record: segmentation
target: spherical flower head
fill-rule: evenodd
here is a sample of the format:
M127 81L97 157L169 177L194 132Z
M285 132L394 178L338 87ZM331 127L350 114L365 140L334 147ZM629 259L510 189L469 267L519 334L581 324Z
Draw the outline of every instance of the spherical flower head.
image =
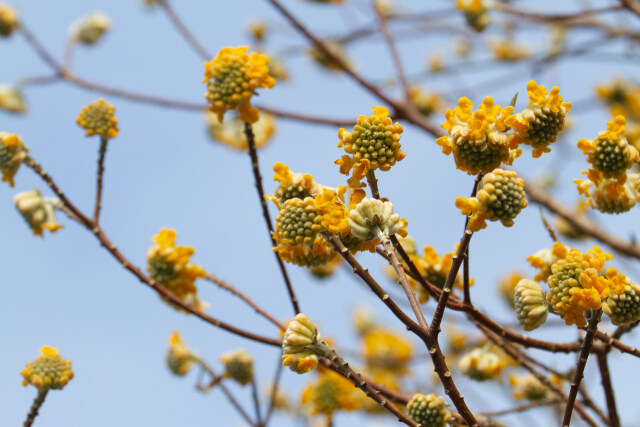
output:
M307 406L312 415L322 414L331 419L336 411L353 411L360 408L359 390L355 388L349 380L332 371L326 369L318 370L319 375L316 381L310 382L302 392L301 399L302 404Z
M592 208L607 214L617 214L626 212L632 209L640 199L640 175L636 174L627 174L624 183L620 183L617 179L612 179L604 178L601 173L591 170L585 173L589 179L583 180L574 180L580 194L584 194L588 199L584 202ZM597 185L594 181L598 181Z
M407 405L408 414L411 419L423 427L444 427L451 419L451 414L445 401L444 397L433 394L426 395L417 393L413 396Z
M17 194L14 198L14 204L25 220L35 235L43 236L43 230L48 230L53 233L63 226L57 224L54 213L54 209L60 209L62 204L57 198L43 198L37 189Z
M526 259L531 265L534 268L538 269L539 271L534 278L537 281L542 281L546 283L548 278L552 274L551 267L560 259L565 258L570 248L561 243L556 241L550 250L546 248L540 250Z
M482 32L490 22L490 17L488 13L488 9L484 6L482 0L457 0L457 8L462 11L469 26L478 32Z
M71 361L63 359L58 353L58 349L47 346L43 346L40 350L40 355L32 362L27 362L26 368L21 371L24 386L31 384L41 391L53 389L58 390L63 389L72 378L75 375L71 369Z
M596 91L597 97L601 99L605 104L616 108L621 114L638 117L640 113L640 87L625 79L618 78L609 84L601 84L596 87Z
M304 174L295 172L291 172L288 166L278 162L273 165L274 174L274 181L281 183L275 190L273 194L279 203L283 203L290 199L296 198L301 199L308 197L313 197L320 193L322 188L319 184L315 182L313 177L309 174Z
M477 381L484 381L499 376L506 364L499 355L492 351L490 347L484 346L475 349L461 357L459 361L459 367L463 375L465 375Z
M11 35L19 26L18 14L14 8L9 5L5 3L0 3L0 36L7 37Z
M98 11L90 14L81 18L70 26L70 35L72 39L79 43L87 45L92 45L100 41L105 32L111 28L112 24L110 19L104 12Z
M456 199L456 205L461 211L463 215L472 215L469 222L469 230L476 232L486 227L486 220L493 221L500 221L505 227L511 227L514 223L513 219L527 206L524 189L524 181L518 177L515 171L496 169L483 177L478 186L476 196L471 198L460 197Z
M589 140L583 139L579 140L577 145L587 157L587 161L592 164L591 168L600 173L592 173L590 176L598 178L602 177L607 178L614 178L620 183L624 183L627 177L626 171L631 168L634 163L640 162L640 156L637 149L629 144L627 140L624 136L626 120L624 116L619 115L607 123L607 131L602 131L595 140Z
M444 108L444 100L438 93L425 91L418 88L413 88L410 93L411 101L416 109L425 116L429 116L437 112L441 112Z
M514 389L514 397L518 399L524 398L531 401L538 401L550 398L551 390L532 374L526 374L519 376L511 375L509 380Z
M76 123L81 127L86 130L86 136L99 135L104 138L115 138L118 134L118 120L114 117L115 107L102 99L98 99L97 101L91 104L84 106L76 119Z
M176 234L175 230L163 228L153 239L155 243L147 252L147 269L152 279L172 292L185 303L191 305L198 310L202 310L208 307L207 303L202 302L199 298L195 283L196 279L205 277L206 273L204 269L190 262L190 258L195 251L193 247L187 246L179 246L175 245ZM180 310L177 306L173 307Z
M315 46L308 50L308 53L315 64L326 70L333 72L340 72L343 70L342 66L331 57ZM349 59L342 44L334 41L325 41L324 44L327 49L336 57L340 58L345 64L350 65Z
M247 353L244 349L240 349L233 352L223 354L220 358L221 362L225 364L225 376L234 380L243 386L252 381L254 376L253 357Z
M517 149L516 135L503 133L507 128L504 121L513 113L513 107L502 107L494 104L492 97L486 97L478 110L473 111L473 104L467 97L459 98L458 106L452 110L448 109L445 114L447 120L440 126L447 131L450 136L444 136L437 139L436 143L442 147L442 152L448 155L453 153L457 169L464 171L469 174L488 173L503 164L511 165L514 159L520 155L521 150Z
M303 313L299 313L288 325L285 332L282 346L283 352L282 358L283 366L287 366L294 372L301 374L308 372L317 366L318 362L318 357L313 350L312 346L321 342L321 337L317 330L317 326Z
M4 85L0 85L0 109L13 113L20 114L24 114L26 111L26 104L24 99L20 91L14 87L10 85L2 84Z
M545 87L537 84L533 79L527 83L529 101L526 109L521 112L506 119L505 123L514 129L523 143L533 148L532 154L535 159L545 153L551 151L549 145L556 141L559 133L564 127L566 116L571 107L571 103L565 102L559 94L560 89L556 86L548 93Z
M452 252L446 253L441 256L437 254L434 248L430 246L425 246L423 250L423 254L422 258L417 259L416 266L425 280L440 289L443 289L447 277L451 268L452 261L457 249ZM426 290L421 286L416 286L416 289L420 303L427 302L430 296ZM463 288L463 283L461 274L457 274L452 287ZM473 285L473 279L470 279L470 285Z
M27 158L28 148L23 144L23 140L19 136L5 132L0 132L0 171L2 174L2 182L8 182L12 188L14 185L14 178L18 171L21 164Z
M304 199L296 198L286 200L276 220L276 232L284 242L294 245L303 243L309 245L313 243L322 228L320 223L321 219L319 214L316 208L312 197L305 197Z
M208 127L208 134L214 140L222 143L231 148L242 151L247 151L248 145L244 131L244 122L239 118L235 118L221 122L216 114L208 110L205 117ZM252 126L256 148L264 147L271 139L275 131L275 120L274 116L267 114L263 114L259 118Z
M393 213L393 203L376 199L364 198L354 209L350 211L347 220L348 225L351 231L354 236L363 240L368 240L377 239L381 241L385 238L397 233L402 236L407 236L406 226L409 224L405 219L401 219L398 214Z
M259 118L259 111L251 106L250 100L257 88L272 88L275 84L275 79L269 75L268 63L270 59L265 55L254 52L248 55L249 46L240 47L226 47L220 50L217 56L210 61L205 63L205 75L203 81L207 83L207 92L205 96L210 105L210 110L217 115L220 122L222 122L225 111L238 109L240 120L249 123L255 123Z
M630 279L623 274L619 273L613 268L609 268L606 273L607 277L611 282L609 295L603 301L602 309L604 313L608 315L614 325L620 325L636 321L640 319L640 285L631 282Z
M412 343L404 337L393 331L385 328L376 327L364 334L362 338L362 347L361 351L363 359L369 368L383 369L394 372L398 374L403 374L407 372L407 364L414 354L414 349Z
M569 251L564 258L553 264L551 268L552 272L548 279L548 283L550 290L547 300L551 303L555 312L561 315L567 325L575 324L579 327L586 326L587 322L584 316L584 311L591 309L601 309L602 301L609 293L610 281L599 273L603 270L605 261L613 258L610 254L602 252L598 247L594 246L588 253L584 253L574 248Z
M545 293L541 286L532 280L526 279L521 279L515 287L513 297L516 315L519 323L526 331L530 331L536 329L544 323L547 317L548 311L548 305L546 301Z
M340 256L335 251L330 243L320 235L316 236L315 240L310 244L292 244L288 241L281 238L279 234L274 234L276 245L273 249L283 261L304 267L315 268L331 263L335 258Z
M341 167L340 172L346 174L355 166L366 160L368 168L372 170L379 169L383 171L389 170L396 162L402 160L406 154L401 150L400 139L403 129L400 123L393 124L386 107L372 107L373 115L367 117L363 115L359 116L352 132L347 132L343 127L339 131L339 140L338 147L343 147L346 153L350 154L350 163L343 159L336 161ZM366 170L358 173L364 177Z
M199 358L181 339L177 331L174 331L169 340L169 347L166 358L167 365L173 374L179 376L184 376L199 359Z

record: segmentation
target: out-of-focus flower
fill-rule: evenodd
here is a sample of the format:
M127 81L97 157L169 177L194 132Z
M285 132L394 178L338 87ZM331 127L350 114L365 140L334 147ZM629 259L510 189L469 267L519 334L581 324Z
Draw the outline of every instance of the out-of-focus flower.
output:
M215 58L205 64L205 74L203 82L207 83L207 92L205 96L210 105L210 110L217 114L219 121L222 122L225 111L238 109L240 119L249 123L255 123L259 118L259 110L251 106L250 101L258 88L273 88L276 80L269 73L268 65L269 59L266 55L255 52L248 54L249 46L241 47L226 47L220 50Z
M482 0L457 0L456 4L458 9L462 11L469 26L479 32L482 32L490 22L490 18L487 7L484 4Z
M547 399L552 395L552 391L532 374L526 374L521 376L511 375L509 379L510 383L513 387L514 391L514 397L518 399L524 398L531 401L537 401Z
M472 215L469 222L469 230L478 231L486 227L486 220L493 221L499 221L508 228L514 224L513 220L527 205L524 189L524 181L518 177L515 171L496 169L482 178L478 186L476 196L471 198L462 197L456 198L456 205L461 211L463 215Z
M441 112L445 106L443 98L438 93L434 92L425 91L419 88L415 87L410 91L411 100L413 104L419 112L426 116L429 116L435 113Z
M62 204L58 198L43 198L38 190L33 190L17 194L14 198L14 204L25 220L35 235L42 236L45 229L54 232L63 227L56 222L54 211L56 209L60 209Z
M205 115L208 126L208 132L211 138L222 143L231 148L239 150L247 150L248 145L244 131L244 123L240 118L228 119L221 123L216 114L208 110ZM253 123L252 127L254 135L254 140L257 148L263 147L270 141L275 129L275 117L268 114L262 114L257 122Z
M473 104L468 98L464 97L458 100L458 107L446 111L446 121L440 126L447 131L450 136L439 137L436 141L442 148L442 152L448 155L453 153L457 169L467 172L468 174L489 173L503 164L511 165L514 159L520 155L521 150L517 148L517 139L515 135L503 133L507 128L505 121L513 112L513 106L503 108L494 104L492 97L486 97L478 110L473 111Z
M335 273L336 268L342 263L342 259L340 256L336 256L328 262L324 264L320 264L309 268L310 271L315 278L320 279L325 279L331 276Z
M14 178L18 171L20 166L28 156L28 148L23 144L23 140L19 136L5 132L0 132L0 171L2 174L2 182L8 182L12 188L14 185Z
M118 122L114 115L115 111L115 107L102 99L98 99L97 101L91 104L84 106L77 117L76 122L79 126L86 130L86 136L99 135L102 137L111 139L116 137L119 131L118 126Z
M318 365L318 357L312 346L321 342L321 337L317 330L317 326L303 313L299 313L294 320L289 323L285 332L282 346L283 352L282 356L283 366L287 366L294 372L301 374L308 372Z
M374 315L370 309L362 307L359 307L354 310L352 317L353 324L355 329L359 335L363 336L376 328L378 324L375 319Z
M407 373L407 362L413 357L413 345L406 338L391 330L377 327L374 327L364 334L362 338L362 356L368 367L372 369L382 369L399 373Z
M319 373L316 381L310 382L302 392L301 400L303 404L307 406L312 415L324 414L330 421L336 411L353 411L360 408L359 390L347 379L334 372L327 369L318 370Z
M15 9L11 6L5 3L0 3L0 36L7 37L11 35L19 26L18 14Z
M438 73L446 69L446 65L444 61L443 57L439 52L434 52L429 55L427 59L427 68L430 73Z
M147 255L147 269L152 279L172 292L185 303L193 306L200 311L207 308L208 304L200 301L195 283L196 279L205 277L206 273L204 269L190 262L190 258L196 250L190 246L179 246L175 245L176 234L175 230L162 228L157 236L153 237L155 244L149 248ZM173 307L180 310L177 306Z
M562 236L568 239L579 240L585 239L588 236L582 232L574 227L571 223L567 221L562 217L558 216L555 221L555 228L558 233ZM586 217L586 210L587 208L584 203L577 203L574 209L573 214L573 218L582 218Z
M494 59L498 61L513 62L529 58L533 55L532 51L527 47L518 45L512 39L494 39L489 42L489 46L493 54Z
M24 99L20 91L16 88L10 85L2 84L0 87L0 109L13 113L22 114L26 112L26 104Z
M513 272L506 275L499 281L498 285L498 289L500 294L509 305L513 308L515 308L514 299L514 293L516 286L520 280L525 278L521 272Z
M255 42L259 43L263 41L265 37L268 30L268 26L266 22L262 20L252 20L248 25L249 34Z
M548 311L548 305L545 298L545 293L540 285L533 281L528 279L521 279L518 283L514 290L513 298L515 310L518 321L525 331L530 331L536 329L544 323L547 317Z
M459 367L463 375L465 375L477 381L484 381L499 376L506 364L504 360L488 346L484 346L475 349L461 357L459 361Z
M225 376L234 380L243 386L254 380L254 376L253 357L247 353L244 349L240 349L233 352L223 354L220 358L221 362L225 364Z
M408 414L411 419L424 427L445 427L447 423L451 420L451 414L445 401L444 397L433 394L425 395L417 393L413 396L407 405Z
M91 45L100 41L104 34L106 32L111 28L112 24L108 16L103 12L97 11L81 18L70 26L70 37L77 42L87 45Z
M551 267L554 264L560 259L564 258L570 249L568 247L559 242L554 242L554 243L551 249L542 249L525 259L530 263L532 267L537 269L540 271L533 277L537 281L541 281L546 282L549 276L552 274Z
M169 340L169 347L166 358L167 365L172 373L178 376L184 376L199 359L198 355L189 348L181 339L177 331L174 331Z
M344 68L330 56L326 54L318 48L314 46L315 47L310 48L308 52L313 61L322 68L334 72L341 72ZM351 63L342 44L336 42L328 41L323 43L328 50L328 51L336 57L342 60L347 66L351 67Z
M565 102L559 94L560 89L555 85L549 93L543 85L542 87L532 80L527 83L528 99L527 108L521 112L510 117L505 120L506 125L512 127L519 137L519 141L533 148L532 154L534 158L540 157L543 153L550 152L549 145L556 141L559 133L564 127L566 116L571 107L571 103Z
M63 359L58 353L58 349L47 346L43 346L40 350L40 355L32 362L27 362L26 366L20 373L23 378L23 385L26 387L29 383L42 391L51 389L62 390L74 376L71 366L71 361Z
M626 212L632 209L640 199L640 174L627 174L625 183L621 183L614 179L603 178L599 173L583 172L589 178L585 180L573 180L576 185L579 193L585 195L587 199L585 203L592 208L607 214L617 214ZM597 185L594 181L598 181Z

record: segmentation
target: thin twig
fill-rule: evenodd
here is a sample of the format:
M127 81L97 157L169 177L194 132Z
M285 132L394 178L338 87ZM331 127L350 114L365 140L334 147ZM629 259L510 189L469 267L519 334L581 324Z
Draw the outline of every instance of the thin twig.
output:
M167 0L157 0L157 2L164 10L176 28L191 47L203 60L207 61L212 59L212 55L205 49L188 28L170 5Z
M109 139L101 135L100 141L100 145L98 159L97 180L95 201L93 218L93 222L97 224L99 223L99 215L100 215L103 185L104 163Z
M267 427L269 421L274 411L278 392L279 384L283 368L281 357L278 357L277 363L277 367L275 372L273 382L271 386L270 393L269 403L267 411L263 423L263 427Z
M609 353L600 352L596 356L600 373L602 386L606 402L609 421L609 425L612 427L620 427L620 420L616 406L615 395L615 391L612 385L610 373L607 358Z
M256 415L256 422L257 426L262 426L263 424L261 412L260 402L255 375L254 375L251 381L251 388L252 398Z
M479 413L479 415L492 416L498 416L511 414L526 411L530 409L537 408L543 406L548 406L562 402L558 399L546 399L544 400L534 401L507 409L503 410Z
M570 391L565 408L562 425L563 427L567 427L570 425L572 412L578 392L578 388L582 380L587 361L598 324L602 315L602 310L592 311L590 320L589 320L587 332L584 339L575 370L575 374L572 381Z
M276 244L273 234L274 231L268 207L266 202L264 189L262 183L262 177L260 172L257 152L253 130L251 124L244 122L244 130L248 146L248 152L251 159L253 173L255 185L261 206L264 219L266 223L270 238L273 248ZM284 280L289 297L295 313L298 314L300 311L298 300L294 291L284 264L277 252L274 252L278 264Z
M36 398L35 398L31 407L24 422L23 427L30 427L33 423L39 412L39 410L44 402L46 397L49 390L47 387L41 390L39 388Z

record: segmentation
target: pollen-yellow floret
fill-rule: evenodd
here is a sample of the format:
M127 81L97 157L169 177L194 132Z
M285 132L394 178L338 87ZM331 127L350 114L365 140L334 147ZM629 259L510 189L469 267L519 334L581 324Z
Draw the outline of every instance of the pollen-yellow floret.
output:
M514 308L517 316L518 321L525 331L530 331L536 329L544 323L548 314L548 305L545 297L545 293L540 285L531 280L522 278L517 284L513 293Z
M582 139L578 141L577 145L587 157L587 161L592 164L591 168L600 173L593 173L589 176L596 178L595 184L600 183L597 181L600 177L609 178L615 178L620 184L624 183L627 177L626 171L631 168L634 163L640 162L640 156L637 149L629 144L627 140L624 136L626 120L624 116L619 115L607 123L607 131L603 131L593 140Z
M549 145L556 141L559 133L564 128L566 116L571 107L571 103L565 102L559 94L560 89L555 85L549 93L544 86L539 85L533 79L527 83L528 97L528 107L521 112L510 117L504 122L518 134L521 142L533 148L532 154L535 159L545 153L551 151Z
M220 358L221 362L225 364L225 376L234 380L243 386L254 380L254 376L253 357L243 349L240 349L233 352L223 354Z
M466 20L470 27L479 32L483 31L489 23L490 18L487 7L484 5L482 0L457 0L456 5L459 10L463 11Z
M364 334L362 338L362 356L368 367L373 368L384 369L402 374L407 372L407 363L413 356L413 346L411 342L404 337L393 331L385 328L376 327Z
M97 101L91 104L84 106L76 119L76 123L81 127L86 130L86 136L99 135L105 138L115 138L118 134L118 122L114 115L115 107L102 99L98 99Z
M14 185L14 178L18 171L20 166L28 156L28 149L24 144L22 138L14 134L10 134L6 132L0 132L0 171L2 174L2 182L8 182L12 188Z
M446 120L441 126L451 135L437 138L436 143L442 147L442 152L448 155L453 153L457 168L470 174L488 173L503 164L510 165L522 152L517 147L516 135L504 133L507 129L505 121L513 112L513 106L503 108L494 104L492 97L486 97L478 110L473 111L473 104L468 98L464 97L458 100L458 106L445 112Z
M2 84L0 87L0 109L13 113L22 114L26 112L26 104L24 99L20 90L15 87L10 85Z
M273 195L281 204L292 198L304 199L307 197L314 197L321 192L322 186L315 182L313 176L301 173L291 172L288 166L278 162L273 165L274 174L274 181L281 183L274 191Z
M393 123L387 108L381 106L372 108L374 114L369 117L362 115L357 118L357 123L350 134L342 127L338 133L340 140L337 147L343 147L346 153L350 154L350 162L344 158L335 162L341 166L340 172L346 174L356 165L368 160L368 169L374 170L379 169L383 171L389 170L396 162L402 160L406 154L401 150L400 139L403 129L400 123ZM358 171L363 178L367 171Z
M203 81L207 83L207 92L205 96L210 105L210 110L217 114L219 121L222 122L225 111L238 109L240 119L249 123L255 123L259 118L259 111L251 106L250 101L257 88L273 88L276 80L269 73L268 65L269 59L266 55L255 52L248 54L249 46L240 47L226 47L220 50L215 58L205 64L205 75Z
M302 392L301 399L302 404L307 406L312 415L323 414L330 420L336 411L353 411L359 409L361 400L359 397L360 391L354 387L353 383L347 379L336 373L327 369L318 370L319 374L316 381L310 382Z
M584 314L585 310L602 308L602 299L608 296L610 288L610 282L607 277L600 275L606 260L613 259L610 254L602 252L599 247L595 246L585 254L578 249L572 248L564 257L551 266L552 273L548 280L550 292L546 299L551 303L555 312L561 315L567 325L575 324L580 328L587 324Z
M299 313L288 325L284 335L282 347L283 350L282 359L283 366L287 366L294 372L301 374L308 372L313 369L318 365L318 357L312 346L321 342L321 337L317 330L317 326L303 313Z
M61 208L62 204L59 199L53 198L43 198L38 189L17 194L14 198L14 204L29 226L35 235L43 236L43 230L48 230L52 233L63 227L56 222L54 210Z
M484 381L499 376L506 364L499 354L493 351L490 346L482 346L474 349L460 358L458 365L463 375L468 376L477 381Z
M198 355L189 348L179 336L178 331L174 331L169 340L169 347L166 358L167 365L172 373L178 376L184 376L199 359Z
M196 279L205 277L206 273L203 268L190 262L190 257L196 252L192 246L179 246L175 245L176 234L175 230L163 228L153 239L155 243L147 252L147 269L152 279L168 289L184 302L200 310L205 309L209 304L200 301L195 283Z
M557 262L558 260L563 258L567 255L569 248L563 244L555 241L551 249L544 248L540 250L526 259L531 265L534 268L538 269L540 271L533 277L537 281L542 281L546 282L548 278L552 273L551 266Z
M613 268L608 268L606 275L610 282L610 288L609 295L603 301L602 308L604 313L610 317L613 324L620 325L636 321L640 319L640 285L632 283L630 279Z
M0 3L0 36L7 37L11 35L19 26L18 14L14 8L9 5L5 3Z
M407 405L408 414L411 419L423 427L445 427L452 417L444 398L435 394L424 395L418 393L413 396Z
M587 175L588 179L584 180L573 180L576 185L579 193L585 195L588 199L584 202L592 208L608 214L617 214L626 212L632 209L640 199L640 174L627 174L625 182L621 183L616 179L612 179L604 178L600 172L593 170L586 172L582 172ZM597 185L594 181L598 181Z
M509 227L515 224L513 220L527 205L524 189L524 181L518 177L515 171L496 169L482 178L478 186L476 196L471 198L460 197L456 199L456 205L461 211L463 215L471 215L469 223L469 230L476 232L486 227L486 220L493 221L501 221L504 226Z
M221 122L216 114L208 110L205 117L208 127L208 133L213 140L218 141L233 149L245 151L248 146L247 140L244 131L244 123L240 118L235 118ZM257 122L253 123L252 128L254 135L255 146L258 148L265 146L271 139L275 131L275 120L274 116L267 114L262 114Z
M58 353L58 349L47 346L43 346L40 350L40 355L32 362L27 362L26 366L20 373L23 378L23 384L26 388L27 384L31 384L41 391L53 389L61 389L65 387L70 380L75 376L71 368L71 361L63 359Z

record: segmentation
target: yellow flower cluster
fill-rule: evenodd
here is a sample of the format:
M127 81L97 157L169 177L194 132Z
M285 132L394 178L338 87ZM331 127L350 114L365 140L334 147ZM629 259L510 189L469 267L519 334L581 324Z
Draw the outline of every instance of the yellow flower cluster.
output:
M23 385L26 387L29 383L42 391L52 389L60 389L64 388L74 375L71 369L71 361L63 359L58 353L58 349L47 346L43 346L40 350L40 355L32 362L27 362L26 366L20 373L23 378Z
M22 138L14 134L10 134L6 132L0 132L0 171L2 174L2 182L8 182L12 188L14 185L14 178L17 173L22 162L27 158L28 149L24 144Z
M609 107L612 116L623 115L627 119L625 135L628 140L635 148L640 150L640 86L637 85L627 80L621 79L617 79L607 85L604 84L597 86L597 96Z
M207 92L205 96L210 105L210 110L217 115L220 122L222 122L225 111L238 109L240 119L245 122L254 123L259 119L259 110L251 106L250 101L257 88L273 88L276 80L269 73L268 65L269 59L266 55L255 52L248 54L249 46L240 47L226 47L220 50L217 56L205 64L205 74L203 82L207 83Z
M96 43L101 39L105 32L111 28L112 24L107 15L102 12L95 12L84 17L83 17L72 25L70 32L72 39L82 44L91 45Z
M489 23L490 17L488 13L488 9L484 5L482 0L457 0L456 5L459 10L463 11L466 20L469 26L479 32L483 31Z
M114 139L118 134L118 120L114 117L115 107L102 99L98 99L97 101L91 104L84 106L76 119L76 123L81 127L86 130L86 136L99 135L104 138Z
M296 198L301 199L308 197L315 197L320 193L322 186L315 182L313 176L306 174L291 172L288 166L278 162L273 165L274 174L274 181L280 182L280 185L274 190L273 195L279 203L283 203L290 199Z
M166 358L167 364L172 373L178 376L184 376L190 370L193 365L199 361L199 357L182 341L177 331L174 331L169 340L169 347Z
M588 206L603 213L610 214L617 214L629 211L640 201L640 174L626 174L626 182L620 183L617 179L603 178L599 173L583 172L587 175L588 179L584 180L574 180L577 186L578 192L588 198L584 201ZM598 181L597 185L594 181Z
M245 151L248 146L244 130L244 123L241 119L237 118L221 122L216 114L208 110L205 117L208 127L208 133L213 140L218 141L233 149ZM255 143L257 148L264 146L270 141L272 136L275 131L275 120L274 116L267 114L262 114L257 122L253 123L252 128L253 130Z
M423 427L445 427L452 417L444 398L444 397L433 394L425 395L417 393L413 396L407 405L408 414L411 419Z
M254 380L254 376L253 357L247 353L244 349L240 349L233 352L223 354L220 358L221 362L225 364L225 376L234 380L243 386Z
M344 155L336 162L340 167L340 173L347 175L353 168L351 187L358 187L357 183L365 176L368 170L380 169L387 172L396 162L402 160L406 155L400 148L400 139L403 129L400 123L393 123L387 108L381 106L372 108L374 114L368 117L363 115L359 116L352 132L348 132L342 127L338 133L340 140L337 147L343 147L348 155Z
M294 372L301 374L308 372L313 369L318 365L318 357L310 346L320 343L322 339L315 324L303 313L299 313L288 325L284 335L282 347L283 350L282 359L283 366L287 366Z
M2 84L4 85L0 85L0 109L13 113L22 114L26 112L26 104L24 99L20 91L16 88L10 85Z
M380 327L374 327L362 335L362 341L361 354L369 369L373 371L378 370L382 370L392 372L395 374L403 374L407 372L407 364L413 356L413 345L406 338L391 330Z
M54 232L63 227L57 223L55 217L54 210L61 208L61 203L58 199L52 198L43 198L37 189L17 194L14 198L14 204L25 220L35 235L42 236L45 229Z
M175 230L163 228L153 239L155 243L147 252L147 269L152 279L172 292L185 303L190 305L199 310L205 309L209 305L200 301L195 283L196 279L205 277L206 273L204 269L190 262L190 258L194 252L194 248L189 246L176 246L175 242L176 236Z
M495 352L488 344L484 346L476 348L461 357L458 364L462 374L471 378L477 381L484 381L499 376L506 364L501 355Z
M307 387L302 391L301 400L302 404L307 406L312 415L322 414L331 422L335 411L352 411L360 409L361 403L360 391L347 379L336 373L325 368L318 370L318 376L315 381L308 383Z
M453 153L457 168L470 174L488 173L502 164L511 165L514 159L520 155L521 151L517 147L518 140L515 135L505 133L508 129L505 121L515 110L511 106L503 108L499 105L495 105L491 97L486 97L478 110L473 111L473 104L468 98L464 97L458 100L458 106L452 110L448 109L445 114L447 120L440 126L447 131L450 136L444 136L437 139L436 143L442 147L442 152L447 155Z
M0 6L0 36L7 37L11 35L19 26L18 15L15 9L6 3L2 3Z
M482 178L478 186L476 196L471 198L462 197L456 198L456 205L461 211L463 215L472 215L469 222L469 230L476 232L486 227L486 220L493 221L501 221L504 226L509 227L514 224L513 220L527 205L522 178L518 178L515 171L502 170L498 168L487 174Z
M544 248L540 250L526 259L531 265L534 268L538 269L540 271L533 277L537 281L546 282L549 277L552 273L551 268L558 260L565 258L569 250L569 248L562 243L555 241L551 249Z
M417 87L411 89L410 95L411 101L416 109L425 116L429 116L435 113L442 111L444 106L444 100L438 93L425 91Z
M557 140L558 134L564 127L565 118L571 107L571 103L565 102L559 94L560 89L555 85L549 93L543 85L542 87L532 80L527 83L528 99L528 107L521 112L510 117L505 120L506 125L512 127L519 137L519 141L533 148L532 154L534 158L540 157L543 153L550 152L549 145Z
M514 389L514 397L517 399L522 399L524 398L531 401L538 401L550 398L552 394L551 390L532 374L519 375L521 376L511 375L509 381ZM559 385L562 379L554 375L550 380L558 385Z
M585 310L602 308L604 312L610 315L614 323L619 324L634 321L640 319L640 287L633 283L623 274L619 273L613 268L605 268L605 261L613 259L610 254L603 252L595 246L585 254L577 249L570 249L566 255L551 266L552 273L548 280L550 294L546 297L553 307L554 311L561 315L567 325L575 324L581 328L587 324L584 314Z
M489 46L495 60L499 61L512 62L518 61L532 57L532 51L527 47L519 45L511 39L507 38L508 39L494 39L489 41Z

